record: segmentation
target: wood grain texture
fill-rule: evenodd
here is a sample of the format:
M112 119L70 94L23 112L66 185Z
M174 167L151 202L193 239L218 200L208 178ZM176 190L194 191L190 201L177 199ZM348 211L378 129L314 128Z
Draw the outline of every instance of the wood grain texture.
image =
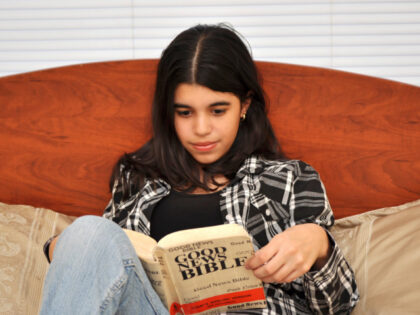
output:
M0 202L26 204L49 208L71 215L101 214L110 197L108 182L112 167L122 153L135 150L151 136L150 113L157 60L133 60L127 61L97 63L65 67L0 78ZM324 182L336 217L342 217L381 207L396 205L420 198L420 88L400 83L327 69L272 63L258 62L269 103L269 115L284 152L291 158L302 159L317 168Z
M88 213L101 214L110 197L108 186L109 177L114 164L122 153L136 150L150 135L149 114L155 79L156 61L138 61L91 64L67 67L8 77L0 79L0 102L1 106L0 125L0 200L4 202L27 204L49 208L68 214L79 215Z
M336 217L342 217L382 207L397 205L420 198L420 88L396 82L332 70L282 65L274 66L264 63L259 66L264 77L264 86L271 102L270 115L277 135L285 153L290 157L304 160L312 165L318 170L325 185Z

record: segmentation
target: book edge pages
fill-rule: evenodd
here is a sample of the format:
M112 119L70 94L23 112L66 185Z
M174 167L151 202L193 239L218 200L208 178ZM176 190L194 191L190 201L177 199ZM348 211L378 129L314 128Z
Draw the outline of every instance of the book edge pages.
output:
M135 250L137 255L141 260L145 260L149 263L156 263L155 258L154 260L153 253L154 249L157 245L157 242L152 238L140 232L135 231L126 229L123 229L130 241Z
M190 229L183 230L171 233L162 238L157 244L158 247L165 248L172 247L172 246L185 244L193 242L192 240L197 241L202 241L218 239L225 238L233 236L245 236L250 239L250 237L246 230L241 225L235 224L224 224L220 225L206 227Z

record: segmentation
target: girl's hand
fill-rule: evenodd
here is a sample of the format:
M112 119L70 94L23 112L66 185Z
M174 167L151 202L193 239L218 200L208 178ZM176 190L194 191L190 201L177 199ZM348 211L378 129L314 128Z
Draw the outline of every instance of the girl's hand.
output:
M56 236L51 242L49 248L49 257L51 262L53 258L53 254L55 247L56 244L58 239L58 236Z
M277 235L265 246L259 250L251 257L246 261L245 268L253 270L255 276L265 282L290 282L301 276L307 272L313 267L317 270L321 269L327 261L331 253L331 248L327 234L322 227L311 223L294 226Z

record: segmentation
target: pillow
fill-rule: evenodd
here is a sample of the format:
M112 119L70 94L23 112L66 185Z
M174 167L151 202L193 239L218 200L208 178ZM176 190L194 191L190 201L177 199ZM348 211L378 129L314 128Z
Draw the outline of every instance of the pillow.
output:
M345 256L355 271L356 278L361 298L352 314L418 314L420 306L417 301L420 296L420 276L418 272L420 264L420 200L396 207L384 208L337 220L331 231ZM42 251L43 244L51 236L64 230L75 218L46 209L0 203L0 314L30 314L39 312L43 282L48 266Z
M352 314L420 314L420 200L399 206L370 211L365 213L337 220L331 231L345 256L354 270L360 294L360 300Z
M51 236L60 232L76 218L68 216L53 211L29 206L0 204L0 314L38 314L41 300L43 283L46 272L48 267L48 263L43 254L43 246L45 241Z

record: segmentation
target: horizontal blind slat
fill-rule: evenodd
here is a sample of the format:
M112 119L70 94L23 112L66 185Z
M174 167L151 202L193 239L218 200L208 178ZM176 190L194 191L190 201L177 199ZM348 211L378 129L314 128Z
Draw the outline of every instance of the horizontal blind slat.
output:
M48 20L53 18L56 19L79 19L102 18L112 18L125 17L130 19L132 15L132 9L129 5L124 7L100 8L92 8L84 9L78 8L68 9L33 9L11 10L4 10L0 9L0 20L17 20L25 22L27 20L35 20L44 19Z
M336 69L351 72L358 73L362 73L359 71L368 75L379 77L386 77L391 76L389 77L402 76L419 76L420 70L420 63L416 66L399 66L394 69L390 67L351 67L339 66L335 67Z
M0 2L0 9L36 8L48 9L52 7L57 8L64 8L62 9L77 7L81 8L102 7L114 7L124 5L130 5L144 7L170 7L175 5L180 6L225 6L226 4L233 5L276 5L280 4L289 6L298 4L303 5L325 4L329 4L330 0L262 0L257 2L254 0L210 0L178 0L175 2L172 0L153 0L155 1L146 0L87 0L58 1L54 0L17 0L13 1L6 1Z
M112 29L85 29L82 31L73 29L71 30L53 30L32 30L22 31L0 32L0 46L2 41L7 41L11 39L16 40L24 41L29 40L40 40L38 41L49 40L53 41L56 40L81 40L81 41L89 39L117 38L128 39L132 38L132 30L129 28L116 28Z
M386 66L390 67L390 71L398 71L398 67L408 67L411 65L420 65L420 55L409 55L398 58L395 56L350 56L340 57L334 56L334 66L357 66L362 67L362 66L367 68L373 66Z
M107 50L72 50L54 51L54 55L41 54L43 53L36 54L30 59L33 61L45 61L49 60L54 61L81 60L91 61L98 60L110 60L118 58L119 59L130 59L133 57L133 53L132 49L125 49L117 48L119 49ZM23 62L27 60L27 54L20 52L0 52L0 59L4 60L13 61L23 61Z

